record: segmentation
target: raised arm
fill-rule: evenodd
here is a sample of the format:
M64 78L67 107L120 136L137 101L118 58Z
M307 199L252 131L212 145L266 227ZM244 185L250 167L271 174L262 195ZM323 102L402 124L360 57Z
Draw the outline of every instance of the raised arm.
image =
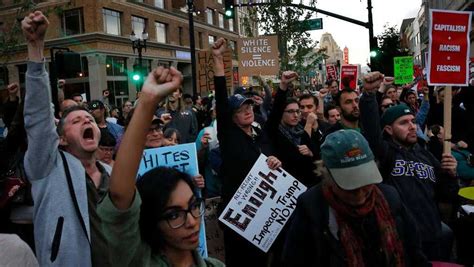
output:
M224 38L219 38L212 47L212 53L214 65L214 77L215 93L216 107L217 129L218 135L220 140L223 140L222 136L226 133L231 126L232 120L232 115L229 109L228 101L228 97L225 78L224 64L223 59L223 55L227 48L227 44Z
M378 104L376 98L376 91L379 87L381 82L383 79L383 75L378 72L372 72L364 77L364 91L360 99L359 106L361 114L360 118L360 122L363 130L364 136L367 140L372 150L377 157L383 157L385 153L385 145L382 138L382 131L380 123L380 118L378 110Z
M270 115L266 124L267 132L268 130L270 134L277 130L285 108L285 104L287 95L287 90L290 83L298 78L298 73L291 71L286 71L282 73L279 88L276 93L273 106L273 109Z
M119 149L111 176L109 189L111 200L117 208L123 210L128 208L132 202L135 192L135 180L145 144L146 136L154 114L159 103L161 101L180 86L182 79L181 73L174 68L166 69L162 67L158 67L149 74L142 88L140 100L134 112L134 114L124 135Z
M25 169L29 179L40 179L48 176L55 163L59 140L54 122L53 110L51 104L51 94L49 78L44 65L44 39L49 23L48 19L39 11L30 14L24 18L21 24L22 30L27 42L28 56L28 64L26 76L26 89L24 111L25 129L27 133L28 143L28 149L25 156Z

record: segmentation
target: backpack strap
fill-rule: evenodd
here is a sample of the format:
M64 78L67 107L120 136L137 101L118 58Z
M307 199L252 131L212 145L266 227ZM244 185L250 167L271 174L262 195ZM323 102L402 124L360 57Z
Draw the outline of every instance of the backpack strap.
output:
M72 180L69 168L67 162L66 158L63 151L59 150L63 163L66 176L70 195L73 203L74 205L75 211L84 233L88 241L89 245L90 246L91 246L91 242L89 238L84 220L81 214L76 196L72 182Z

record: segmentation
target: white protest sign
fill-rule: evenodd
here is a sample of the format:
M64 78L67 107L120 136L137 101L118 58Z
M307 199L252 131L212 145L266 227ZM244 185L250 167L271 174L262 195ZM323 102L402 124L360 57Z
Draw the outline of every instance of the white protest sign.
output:
M264 252L268 251L282 229L295 209L298 196L307 189L304 185L282 169L270 170L266 164L267 157L262 153L219 218L219 220L245 238Z

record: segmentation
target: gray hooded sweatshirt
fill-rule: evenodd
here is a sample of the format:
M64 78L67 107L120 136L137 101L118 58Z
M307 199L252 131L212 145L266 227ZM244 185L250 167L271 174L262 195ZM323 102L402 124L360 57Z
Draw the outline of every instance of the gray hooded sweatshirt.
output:
M44 63L29 62L26 75L26 92L24 114L25 124L28 140L28 149L25 156L25 172L32 185L32 193L34 201L34 215L36 255L40 266L91 266L91 251L88 239L90 240L90 232L85 170L80 161L69 153L64 152L70 171L73 185L80 212L86 226L87 236L84 232L75 210L74 205L68 187L65 171L58 147L59 140L54 123L54 118L51 107L51 93L48 74L45 69ZM106 169L110 174L110 167L104 165Z

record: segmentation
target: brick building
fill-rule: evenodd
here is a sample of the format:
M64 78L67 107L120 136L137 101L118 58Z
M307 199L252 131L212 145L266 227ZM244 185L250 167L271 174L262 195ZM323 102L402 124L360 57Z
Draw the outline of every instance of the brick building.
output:
M46 38L45 58L50 62L50 47L66 47L81 54L82 72L78 77L68 79L65 92L66 98L74 93L84 93L88 100L101 98L102 90L109 89L111 93L110 102L119 105L128 99L136 99L136 89L131 77L133 67L138 61L138 55L133 52L130 37L132 30L138 38L144 32L148 33L147 48L143 53L143 64L150 69L159 65L177 67L184 75L184 92L192 93L191 76L191 65L188 18L185 0L140 0L131 1L119 0L76 0L36 1L36 9L47 12L50 23ZM205 49L219 37L223 37L229 40L230 46L235 48L236 42L239 37L238 30L239 23L238 12L233 20L224 19L223 0L195 0L196 12L194 22L196 50ZM26 46L21 44L8 61L6 73L8 78L6 82L23 81L26 70ZM0 2L0 24L5 32L14 21L22 1L4 0ZM232 65L237 65L236 60Z

